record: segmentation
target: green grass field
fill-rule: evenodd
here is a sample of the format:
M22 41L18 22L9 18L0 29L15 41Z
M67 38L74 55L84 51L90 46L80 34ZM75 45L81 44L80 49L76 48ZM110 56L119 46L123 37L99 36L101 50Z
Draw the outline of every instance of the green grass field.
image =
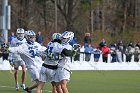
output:
M73 71L72 76L71 74L71 79L68 85L68 86L70 93L140 93L140 71ZM17 92L14 87L15 87L13 75L8 71L0 71L0 93L26 93L21 89ZM46 84L44 88L44 89L43 93L51 93L51 86L50 84ZM26 85L30 85L31 81L30 77L27 73L27 78ZM35 92L36 91L32 92L35 93Z

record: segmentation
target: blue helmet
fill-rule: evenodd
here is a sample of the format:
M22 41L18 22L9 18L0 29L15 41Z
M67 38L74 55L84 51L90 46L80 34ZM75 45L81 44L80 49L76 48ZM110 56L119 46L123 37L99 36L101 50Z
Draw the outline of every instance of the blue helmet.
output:
M52 36L53 41L55 39L60 39L61 34L59 33L54 33Z
M27 42L31 44L35 42L35 39L36 35L34 31L32 30L28 30L26 34L27 40Z
M69 43L73 38L74 37L74 33L69 31L65 31L63 34L62 32L61 39L69 39L64 43Z
M35 32L32 30L28 30L27 32L27 36L36 36Z

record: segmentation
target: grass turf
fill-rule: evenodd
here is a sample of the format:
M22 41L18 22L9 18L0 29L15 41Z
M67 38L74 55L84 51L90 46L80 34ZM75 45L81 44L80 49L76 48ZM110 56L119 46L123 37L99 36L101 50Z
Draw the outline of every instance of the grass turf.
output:
M139 93L140 91L140 71L73 71L70 82L68 84L68 88L70 93ZM15 85L13 75L8 71L0 71L0 93L16 93L15 88L14 89ZM45 92L44 90L43 93L51 93L51 86L50 84L46 84L44 88ZM27 85L28 87L31 83L31 80L29 74L27 74L26 86ZM17 93L25 93L21 88ZM21 77L21 72L19 72L20 77ZM32 92L35 93L35 92L36 91ZM20 82L20 78L19 79Z

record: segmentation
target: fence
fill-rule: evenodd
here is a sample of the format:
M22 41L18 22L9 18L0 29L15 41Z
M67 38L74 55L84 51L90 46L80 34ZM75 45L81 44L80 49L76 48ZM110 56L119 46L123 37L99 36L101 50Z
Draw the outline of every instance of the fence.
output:
M118 60L122 60L119 62L126 62L126 55L125 54L121 55L121 53L116 56L120 59ZM85 52L80 52L79 62L80 61L85 61ZM94 55L97 53L91 53L90 60L90 62L95 62L94 57ZM108 62L106 63L111 63L112 57L110 52L108 55ZM100 57L98 62L103 62L103 61L102 57L103 53L100 53ZM131 62L134 62L134 55L132 55ZM72 58L72 61L74 61L74 58ZM139 61L140 63L140 58Z

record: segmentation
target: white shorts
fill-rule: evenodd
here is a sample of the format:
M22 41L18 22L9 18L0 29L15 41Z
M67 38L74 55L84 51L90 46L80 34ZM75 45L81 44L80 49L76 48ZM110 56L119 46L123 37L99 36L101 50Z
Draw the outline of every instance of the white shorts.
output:
M56 72L55 76L54 76L52 81L57 82L61 82L59 81L65 80L69 81L70 79L70 73L71 75L70 71L69 71L64 68L58 68Z
M41 68L29 68L28 70L30 75L33 80L39 80L39 75Z
M24 62L23 60L18 60L20 61L12 61L15 63L12 63L16 66L14 67L18 67L26 64Z
M46 82L51 82L53 77L54 77L56 70L50 69L43 66L41 68L39 81Z

